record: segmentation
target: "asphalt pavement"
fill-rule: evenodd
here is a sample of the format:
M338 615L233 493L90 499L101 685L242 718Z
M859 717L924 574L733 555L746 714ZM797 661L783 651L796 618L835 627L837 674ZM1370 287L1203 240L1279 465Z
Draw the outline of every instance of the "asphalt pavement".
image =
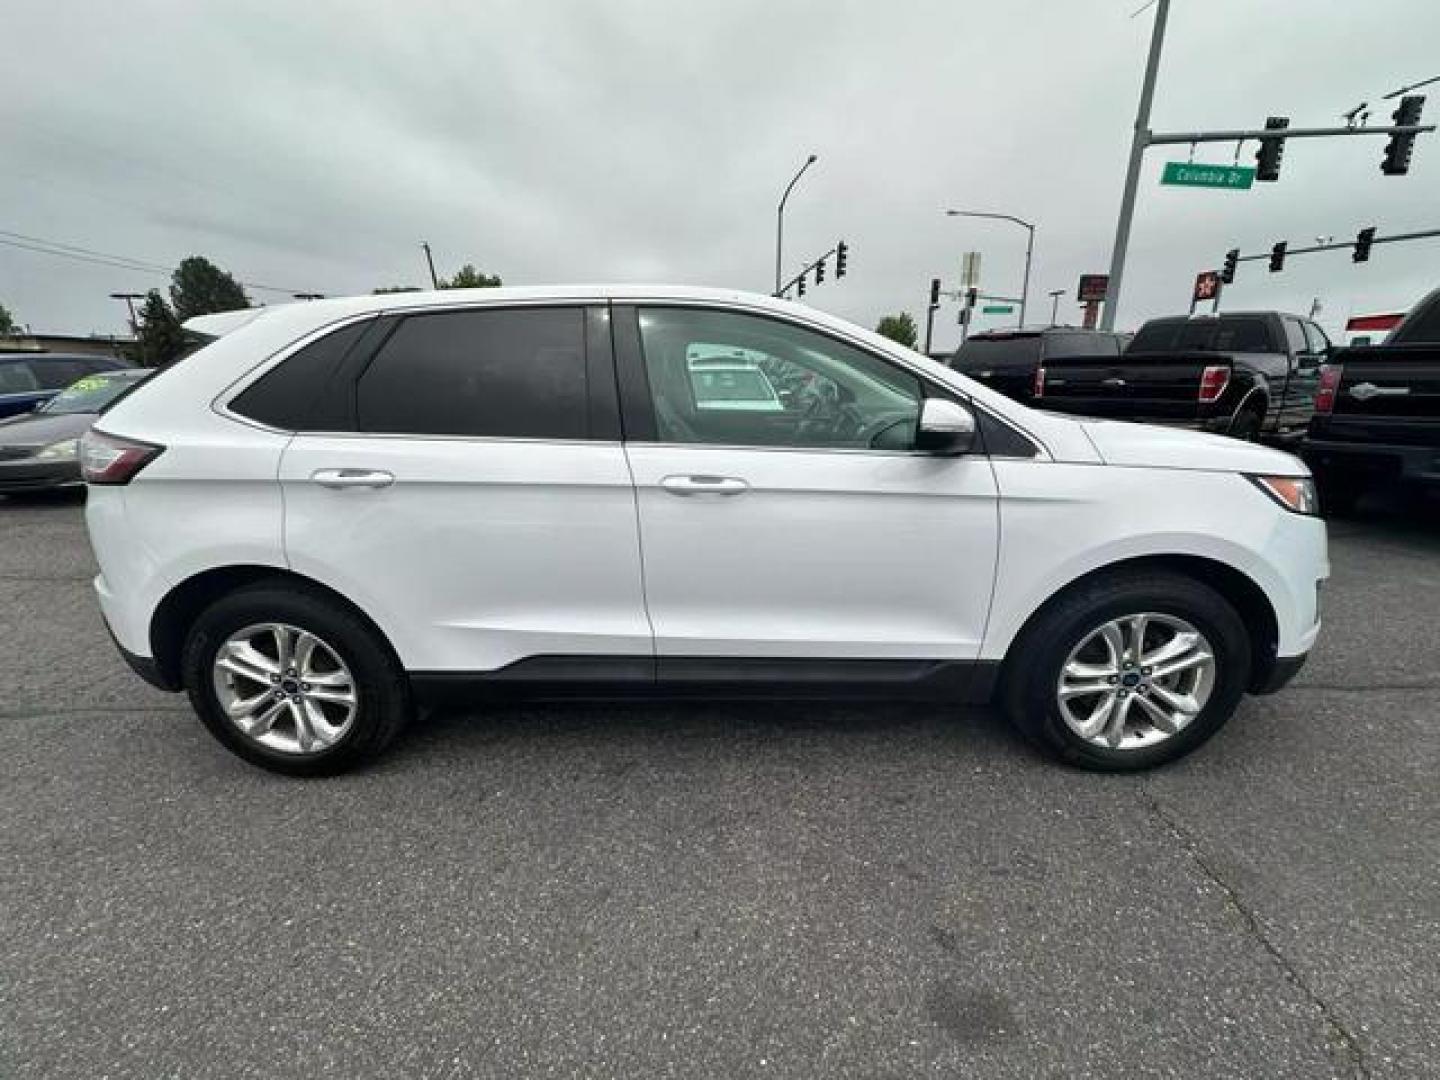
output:
M1084 775L1040 760L990 711L883 705L541 705L433 715L418 721L376 768L324 782L283 779L247 766L212 742L181 698L152 691L123 668L98 621L78 497L0 504L0 1077L727 1077L1411 1077L1440 1075L1440 517L1382 505L1334 526L1325 631L1310 664L1286 693L1247 701L1229 727L1191 759L1143 777Z

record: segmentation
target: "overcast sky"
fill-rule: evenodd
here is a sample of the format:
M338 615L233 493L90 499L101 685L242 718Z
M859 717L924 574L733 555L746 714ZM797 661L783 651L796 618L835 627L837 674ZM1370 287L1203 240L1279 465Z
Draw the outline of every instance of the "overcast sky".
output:
M1064 288L1061 316L1078 322L1076 277L1106 270L1152 13L1129 17L1143 0L867 0L635 0L192 2L5 0L6 61L0 67L0 230L165 265L199 252L251 283L255 301L284 302L291 290L344 294L427 280L419 240L430 240L442 275L469 261L513 284L614 280L710 284L768 291L773 273L775 201L808 152L820 155L787 209L786 262L792 269L843 237L851 243L850 275L809 291L807 302L868 325L900 308L921 317L931 276L955 282L963 250L982 251L984 290L1019 291L1025 233L1011 224L945 219L946 206L1012 213L1038 224L1030 311L1048 315L1048 290ZM1440 5L1426 0L1174 0L1152 124L1156 130L1260 127L1268 114L1289 115L1294 126L1335 124L1344 109L1440 71ZM1232 245L1249 252L1377 225L1382 233L1440 226L1440 138L1422 135L1408 178L1381 175L1382 138L1291 141L1280 182L1237 193L1159 187L1161 162L1187 156L1184 146L1148 152L1119 323L1185 309L1195 271L1217 265ZM1298 258L1279 276L1245 264L1226 304L1306 310L1317 295L1330 329L1354 312L1402 309L1440 281L1440 240L1378 247L1369 265L1353 266L1346 251ZM0 244L0 302L36 331L121 332L123 309L106 294L166 285L166 275L95 266ZM953 305L937 322L937 346L958 339ZM1232 162L1234 144L1198 147L1195 160ZM1434 86L1426 120L1440 119L1440 84ZM1374 119L1387 121L1394 103L1377 104Z

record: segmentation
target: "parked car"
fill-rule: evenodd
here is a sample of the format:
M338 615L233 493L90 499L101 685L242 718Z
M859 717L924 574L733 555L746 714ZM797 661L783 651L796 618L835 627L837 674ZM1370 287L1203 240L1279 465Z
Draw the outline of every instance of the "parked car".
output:
M80 378L96 372L126 369L129 365L117 359L101 356L25 352L21 353L0 353L0 418L28 412Z
M1124 337L1118 333L1059 326L1042 328L986 331L969 336L948 362L952 368L1022 403L1034 403L1038 372L1047 365L1077 360L1116 364L1124 346Z
M1154 319L1144 324L1119 359L1066 358L1047 363L1035 386L1045 409L1074 414L1138 421L1225 434L1248 440L1264 437L1292 441L1302 436L1310 418L1321 365L1332 346L1323 331L1312 321L1288 314L1262 311Z
M1414 488L1440 488L1440 292L1439 288L1421 300L1381 344L1337 350L1321 373L1315 411L1302 451L1321 484L1323 506L1342 512L1350 508L1366 488L1400 483Z
M104 407L152 374L152 370L132 368L87 375L27 413L0 419L0 494L79 485L82 481L78 457L78 441Z
M497 289L365 297L270 308L111 407L81 443L100 605L117 644L138 674L165 690L185 689L205 726L249 761L288 773L333 773L375 756L405 723L414 702L493 692L926 697L955 702L1000 700L1023 731L1057 757L1095 769L1136 769L1179 757L1215 734L1245 694L1275 691L1300 668L1319 631L1318 587L1328 572L1326 536L1305 464L1286 453L1225 438L1055 416L1030 409L882 337L797 304L717 289ZM815 409L703 410L692 398L687 357L698 342L750 350L777 371L790 364L836 387Z

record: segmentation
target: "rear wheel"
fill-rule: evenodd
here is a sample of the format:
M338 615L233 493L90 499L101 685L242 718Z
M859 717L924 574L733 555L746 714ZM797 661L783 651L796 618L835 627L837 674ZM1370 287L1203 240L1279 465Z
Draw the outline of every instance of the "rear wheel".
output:
M1203 743L1230 719L1249 679L1250 647L1244 624L1231 606L1213 590L1189 577L1157 571L1107 575L1069 591L1040 613L1016 643L1006 663L1005 703L1011 718L1024 733L1047 752L1079 766L1103 770L1143 769L1176 759Z
M182 663L185 686L201 721L220 742L248 761L272 770L295 775L318 775L342 772L376 756L402 727L412 712L407 677L386 641L355 613L316 593L296 589L288 583L270 582L248 587L219 600L201 615L187 638Z

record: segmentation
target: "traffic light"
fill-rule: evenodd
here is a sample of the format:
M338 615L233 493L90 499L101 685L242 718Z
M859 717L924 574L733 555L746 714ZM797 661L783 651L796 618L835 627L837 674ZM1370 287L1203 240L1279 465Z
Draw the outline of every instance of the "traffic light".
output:
M835 275L837 279L845 276L847 265L848 246L843 240L838 243L836 251L836 260Z
M1386 175L1405 175L1408 171L1416 137L1415 133L1391 135L1381 165L1381 171ZM1392 115L1396 126L1414 126L1419 124L1425 99L1424 95L1408 95L1401 98L1398 108Z
M1285 141L1283 137L1265 137L1260 140L1260 146L1256 153L1256 180L1270 182L1278 180L1281 161L1283 156ZM1265 126L1267 130L1280 130L1288 127L1290 119L1283 117L1268 117Z
M818 285L823 283L825 272L825 262L823 258L815 264L815 284Z
M936 278L931 280L929 306L936 309L940 303L941 280Z
M1351 260L1356 263L1368 262L1376 231L1376 227L1368 227L1359 231L1356 238Z
M804 297L806 290L806 276L802 273L796 281L797 296Z
M1280 272L1283 268L1287 247L1287 242L1282 241L1275 244L1272 248L1269 264L1269 269L1271 273Z
M1220 273L1222 283L1231 285L1234 281L1240 255L1239 249L1231 249L1226 253L1223 266Z

